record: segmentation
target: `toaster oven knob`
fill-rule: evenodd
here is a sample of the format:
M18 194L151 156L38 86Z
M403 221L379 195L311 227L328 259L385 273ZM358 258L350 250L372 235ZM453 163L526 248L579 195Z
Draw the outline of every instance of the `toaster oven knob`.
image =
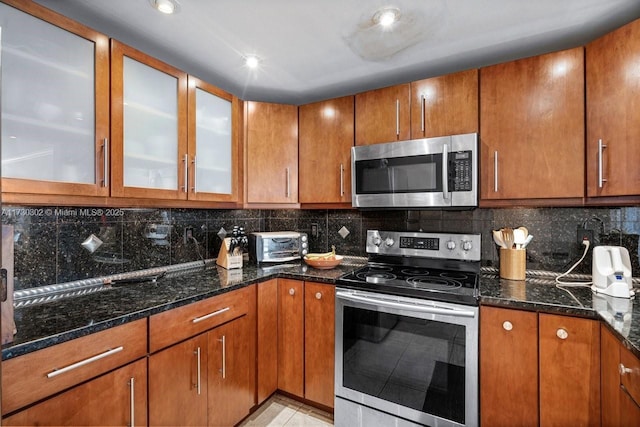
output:
M304 241L301 245L302 248L304 249L308 247L308 244L305 242Z
M308 235L305 234L301 235L301 241L304 242L308 241L307 240L307 236ZM303 244L304 247L304 243Z
M471 241L464 241L463 244L463 250L466 251L470 251L473 247L473 246Z
M395 242L394 242L393 238L389 237L385 239L385 244L387 247L391 247L393 246Z
M304 256L308 254L308 250L305 248L303 248L302 251L302 255Z
M449 240L446 244L447 249L451 251L455 249L456 248L456 244L453 240Z

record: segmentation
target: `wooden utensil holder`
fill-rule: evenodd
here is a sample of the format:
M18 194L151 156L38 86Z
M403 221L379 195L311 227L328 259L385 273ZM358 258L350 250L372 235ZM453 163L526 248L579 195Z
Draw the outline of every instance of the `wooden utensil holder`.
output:
M243 267L243 254L240 250L238 254L234 254L230 252L231 238L225 238L222 244L217 258L216 259L216 264L226 269L237 269Z
M526 249L512 249L500 248L500 267L499 272L501 278L512 280L525 280L526 274Z

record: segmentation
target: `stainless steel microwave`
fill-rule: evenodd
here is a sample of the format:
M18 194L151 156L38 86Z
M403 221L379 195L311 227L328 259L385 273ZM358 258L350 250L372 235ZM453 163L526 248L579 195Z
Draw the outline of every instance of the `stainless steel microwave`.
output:
M439 208L444 209L466 209L478 207L478 145L476 133L412 140L353 147L351 152L352 168L352 207L367 209L397 208L414 209Z

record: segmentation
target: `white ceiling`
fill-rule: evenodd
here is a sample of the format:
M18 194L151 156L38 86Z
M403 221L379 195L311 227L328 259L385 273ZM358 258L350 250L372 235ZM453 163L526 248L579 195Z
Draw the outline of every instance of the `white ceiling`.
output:
M252 100L301 104L485 65L581 45L621 25L640 17L640 0L628 0L179 0L181 8L178 14L168 16L155 11L146 0L35 0L41 4L201 78L246 100ZM392 31L384 33L370 23L375 10L385 6L400 8L402 18ZM253 52L263 59L259 70L249 70L243 64L242 56Z

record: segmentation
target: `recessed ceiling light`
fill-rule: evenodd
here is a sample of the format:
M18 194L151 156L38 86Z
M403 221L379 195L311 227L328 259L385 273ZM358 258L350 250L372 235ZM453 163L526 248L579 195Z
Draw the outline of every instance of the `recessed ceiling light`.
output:
M180 8L180 3L176 0L149 0L150 4L157 10L165 14L173 14L178 12Z
M399 9L395 8L384 8L377 11L376 12L373 17L373 21L377 24L381 25L383 28L387 28L397 21L400 15Z
M245 61L245 64L248 68L253 69L257 68L260 62L260 59L255 55L248 55L244 57Z

